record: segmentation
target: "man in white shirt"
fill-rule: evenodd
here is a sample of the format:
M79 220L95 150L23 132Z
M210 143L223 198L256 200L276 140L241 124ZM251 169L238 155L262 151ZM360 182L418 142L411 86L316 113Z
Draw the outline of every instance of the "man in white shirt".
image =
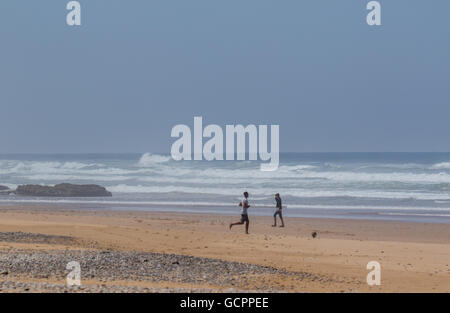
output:
M246 234L250 234L248 232L249 224L249 220L247 211L250 206L248 203L248 196L249 196L248 192L244 192L244 197L243 201L239 203L239 207L240 205L242 207L241 214L241 218L240 222L232 223L231 223L229 227L230 229L235 225L241 225L245 223L245 226Z

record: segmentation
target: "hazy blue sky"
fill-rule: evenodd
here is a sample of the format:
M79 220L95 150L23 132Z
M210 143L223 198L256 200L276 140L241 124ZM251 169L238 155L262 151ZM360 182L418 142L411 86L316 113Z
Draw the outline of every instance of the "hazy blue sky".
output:
M382 27L369 27L366 23L366 0L270 0L82 0L82 27L66 26L66 0L27 1L23 0L1 0L0 8L0 153L31 152L168 152L173 141L169 132L176 123L192 124L194 115L204 116L205 123L228 124L280 124L281 151L450 151L450 0L382 0Z

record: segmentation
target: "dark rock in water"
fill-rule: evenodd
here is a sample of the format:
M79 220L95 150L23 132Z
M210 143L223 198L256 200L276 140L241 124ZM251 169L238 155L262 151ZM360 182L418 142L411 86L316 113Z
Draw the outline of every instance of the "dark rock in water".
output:
M113 195L103 187L98 185L77 185L64 183L53 186L31 185L22 185L17 187L16 194L23 196L50 197L109 197Z
M8 187L6 186L0 185L0 195L9 195L14 193L14 190L12 190Z

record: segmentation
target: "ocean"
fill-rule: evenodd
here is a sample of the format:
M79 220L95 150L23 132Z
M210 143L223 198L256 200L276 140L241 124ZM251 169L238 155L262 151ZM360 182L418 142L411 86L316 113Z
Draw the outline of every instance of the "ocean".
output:
M113 193L112 198L37 198L12 195L0 195L0 205L18 206L63 206L78 209L171 211L239 215L238 203L244 190L250 193L250 215L268 216L274 214L274 193L280 193L283 201L285 217L339 218L444 223L450 223L450 153L281 153L279 170L272 172L261 172L257 161L173 161L169 155L145 153L141 154L60 154L52 155L14 154L0 155L0 184L13 188L21 184L37 184L52 185L63 182L82 184L100 184Z

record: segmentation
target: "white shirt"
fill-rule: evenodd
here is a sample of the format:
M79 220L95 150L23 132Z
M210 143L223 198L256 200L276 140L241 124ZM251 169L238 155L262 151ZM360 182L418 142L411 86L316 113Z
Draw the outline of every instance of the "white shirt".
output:
M248 199L246 198L244 198L242 202L242 207L241 214L247 214L248 206Z

